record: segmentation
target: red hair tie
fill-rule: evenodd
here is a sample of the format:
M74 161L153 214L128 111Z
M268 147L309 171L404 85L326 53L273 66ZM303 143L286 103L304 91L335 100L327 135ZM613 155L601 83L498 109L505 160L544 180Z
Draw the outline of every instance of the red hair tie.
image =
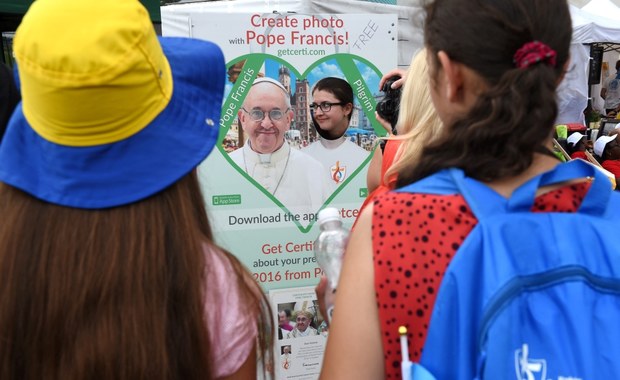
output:
M524 69L540 62L544 62L555 68L556 64L556 59L557 53L547 45L539 41L535 41L524 44L514 55L513 60L516 67L520 69Z

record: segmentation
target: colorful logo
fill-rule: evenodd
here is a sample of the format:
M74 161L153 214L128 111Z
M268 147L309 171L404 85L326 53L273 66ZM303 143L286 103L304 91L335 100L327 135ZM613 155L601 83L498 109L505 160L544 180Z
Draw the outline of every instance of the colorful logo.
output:
M337 161L335 166L332 166L330 169L331 173L331 177L334 182L338 184L344 181L346 177L346 166L340 166L339 161Z

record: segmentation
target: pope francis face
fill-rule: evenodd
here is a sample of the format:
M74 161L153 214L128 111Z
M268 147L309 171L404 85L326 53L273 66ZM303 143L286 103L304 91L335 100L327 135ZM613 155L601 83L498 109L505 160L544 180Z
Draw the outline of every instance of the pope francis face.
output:
M267 82L262 82L256 84L251 87L242 107L238 114L243 130L248 136L252 150L258 153L272 153L282 146L285 138L284 133L289 129L293 114L287 101L288 94L281 88L275 84Z
M311 321L311 320L307 314L305 314L301 313L297 315L296 320L296 327L300 332L304 332L308 327Z

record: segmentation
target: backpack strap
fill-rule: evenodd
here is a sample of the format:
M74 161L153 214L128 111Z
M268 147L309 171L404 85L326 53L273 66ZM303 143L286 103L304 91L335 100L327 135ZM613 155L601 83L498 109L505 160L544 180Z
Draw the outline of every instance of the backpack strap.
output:
M408 378L405 373L404 375L403 373L403 380L407 379L414 380L436 380L436 378L424 367L418 363L413 363L412 367L411 368L411 373Z
M417 193L441 195L450 195L459 193L459 189L455 184L451 176L449 169L444 169L420 180L393 191L402 192Z
M439 195L446 195L461 194L464 198L472 211L477 218L505 211L506 200L503 196L484 184L472 178L466 177L463 171L458 168L448 168L440 171L421 180L394 191L400 192L421 193Z
M570 180L587 177L595 178L588 192L584 198L578 210L581 213L593 215L603 215L607 209L612 190L608 178L592 165L580 160L571 160L570 162L558 165L555 169L533 178L515 190L508 202L508 210L512 212L525 212L530 211L535 199L537 189L541 187Z
M572 160L566 163L560 164L552 170L535 177L516 189L508 200L483 183L466 176L462 170L457 168L451 168L442 170L417 182L408 185L394 191L403 192L420 193L442 195L461 194L478 220L482 218L507 211L516 212L526 212L530 211L536 196L536 192L539 187L585 177L591 177L595 179L579 208L580 213L595 215L603 215L607 209L612 190L608 178L592 165L582 160Z
M506 199L489 187L475 179L466 177L463 171L457 168L449 168L440 171L421 180L394 191L397 192L424 193L424 194L445 195L461 194L476 217L496 214L505 211Z
M459 192L463 197L473 213L479 221L482 218L500 213L504 213L506 209L507 199L485 184L466 175L461 169L455 168L450 168L450 173L455 185L459 188Z

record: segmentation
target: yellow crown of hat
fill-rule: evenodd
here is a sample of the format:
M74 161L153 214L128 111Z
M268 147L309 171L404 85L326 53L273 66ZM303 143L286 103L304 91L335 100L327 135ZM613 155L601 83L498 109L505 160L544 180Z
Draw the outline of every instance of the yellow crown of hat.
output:
M35 131L45 139L54 143L71 146L92 146L116 142L133 135L145 127L166 107L172 95L173 87L170 67L159 44L147 11L137 0L37 0L32 5L16 32L14 43L14 52L18 67L24 116Z

